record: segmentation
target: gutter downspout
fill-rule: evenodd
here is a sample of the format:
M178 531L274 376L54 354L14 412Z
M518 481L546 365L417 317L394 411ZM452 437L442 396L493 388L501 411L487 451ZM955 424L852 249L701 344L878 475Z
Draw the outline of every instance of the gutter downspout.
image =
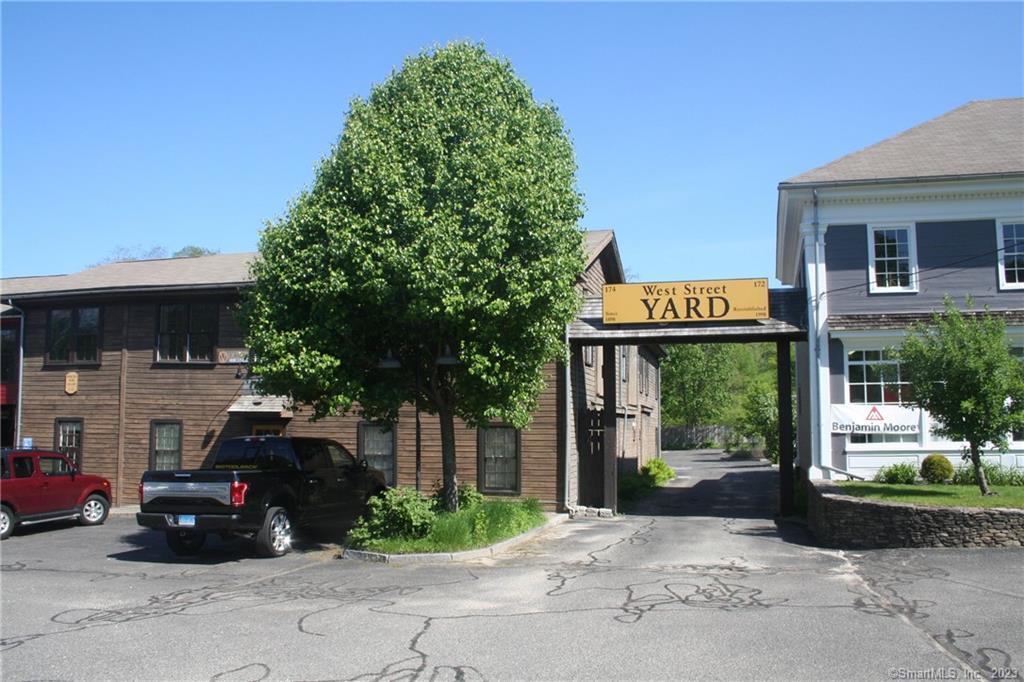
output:
M13 305L12 299L8 299L7 304L13 310L17 311L19 318L19 342L18 365L18 379L17 400L15 422L14 443L14 447L19 447L21 442L21 435L23 392L24 360L24 345L26 316L23 310Z

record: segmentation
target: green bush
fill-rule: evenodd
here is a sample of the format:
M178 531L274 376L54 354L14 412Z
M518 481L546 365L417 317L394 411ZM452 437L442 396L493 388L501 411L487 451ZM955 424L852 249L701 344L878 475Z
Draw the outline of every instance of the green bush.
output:
M987 481L991 485L1024 486L1024 470L986 462L982 462L982 467L985 473ZM972 465L958 466L952 474L952 482L957 485L978 485Z
M457 490L459 509L475 507L484 502L484 497L474 486L464 483L459 485ZM432 497L432 503L435 511L443 511L445 507L443 497L443 489L440 481L436 481Z
M922 479L929 483L941 483L952 478L954 473L954 469L948 458L940 454L930 454L922 462L919 472Z
M876 482L891 484L912 484L916 482L917 476L917 468L913 465L909 463L898 463L886 466L878 470L873 479Z
M348 541L354 547L364 547L374 540L388 537L417 538L425 537L433 527L436 517L431 500L426 499L415 490L410 488L389 488L382 494L371 498L367 507L367 513L357 521L356 526L348 533Z
M675 478L675 472L669 464L664 460L659 458L656 458L651 460L641 468L641 474L650 477L655 486L662 486Z

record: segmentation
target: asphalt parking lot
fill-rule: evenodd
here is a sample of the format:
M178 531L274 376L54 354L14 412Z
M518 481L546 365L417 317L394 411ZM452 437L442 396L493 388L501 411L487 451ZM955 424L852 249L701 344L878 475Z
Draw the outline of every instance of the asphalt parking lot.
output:
M213 542L199 558L174 557L159 534L137 528L131 516L113 516L103 527L51 526L17 535L0 545L0 663L3 680L357 680L1010 679L1024 662L1024 550L897 550L846 553L813 547L800 526L773 520L774 473L763 464L707 452L666 456L683 477L631 513L614 519L577 519L547 529L537 537L498 557L453 563L385 565L340 559L335 537L306 538L290 556L263 560L245 542Z

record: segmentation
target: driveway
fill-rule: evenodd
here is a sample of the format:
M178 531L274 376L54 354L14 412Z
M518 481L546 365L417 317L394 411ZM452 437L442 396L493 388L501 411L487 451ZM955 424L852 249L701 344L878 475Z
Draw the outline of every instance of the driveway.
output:
M131 517L116 516L100 528L48 528L12 538L2 544L2 676L4 680L243 680L808 679L992 679L1011 676L1024 660L1024 550L900 550L844 552L813 548L799 526L774 522L775 474L764 464L704 451L665 454L682 476L631 513L612 519L579 519L555 526L513 551L494 558L461 563L382 565L336 559L336 546L309 541L281 559L259 559L245 543L219 543L194 561L173 557L158 534L139 531Z

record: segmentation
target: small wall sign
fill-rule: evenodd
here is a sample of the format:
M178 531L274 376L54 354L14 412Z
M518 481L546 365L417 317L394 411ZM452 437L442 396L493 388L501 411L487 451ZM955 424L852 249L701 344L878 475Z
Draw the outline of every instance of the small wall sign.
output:
M219 348L217 352L217 362L220 364L244 364L247 362L248 350L245 348Z
M78 392L79 380L79 376L78 372L72 371L65 374L65 385L64 389L66 394L73 395Z

